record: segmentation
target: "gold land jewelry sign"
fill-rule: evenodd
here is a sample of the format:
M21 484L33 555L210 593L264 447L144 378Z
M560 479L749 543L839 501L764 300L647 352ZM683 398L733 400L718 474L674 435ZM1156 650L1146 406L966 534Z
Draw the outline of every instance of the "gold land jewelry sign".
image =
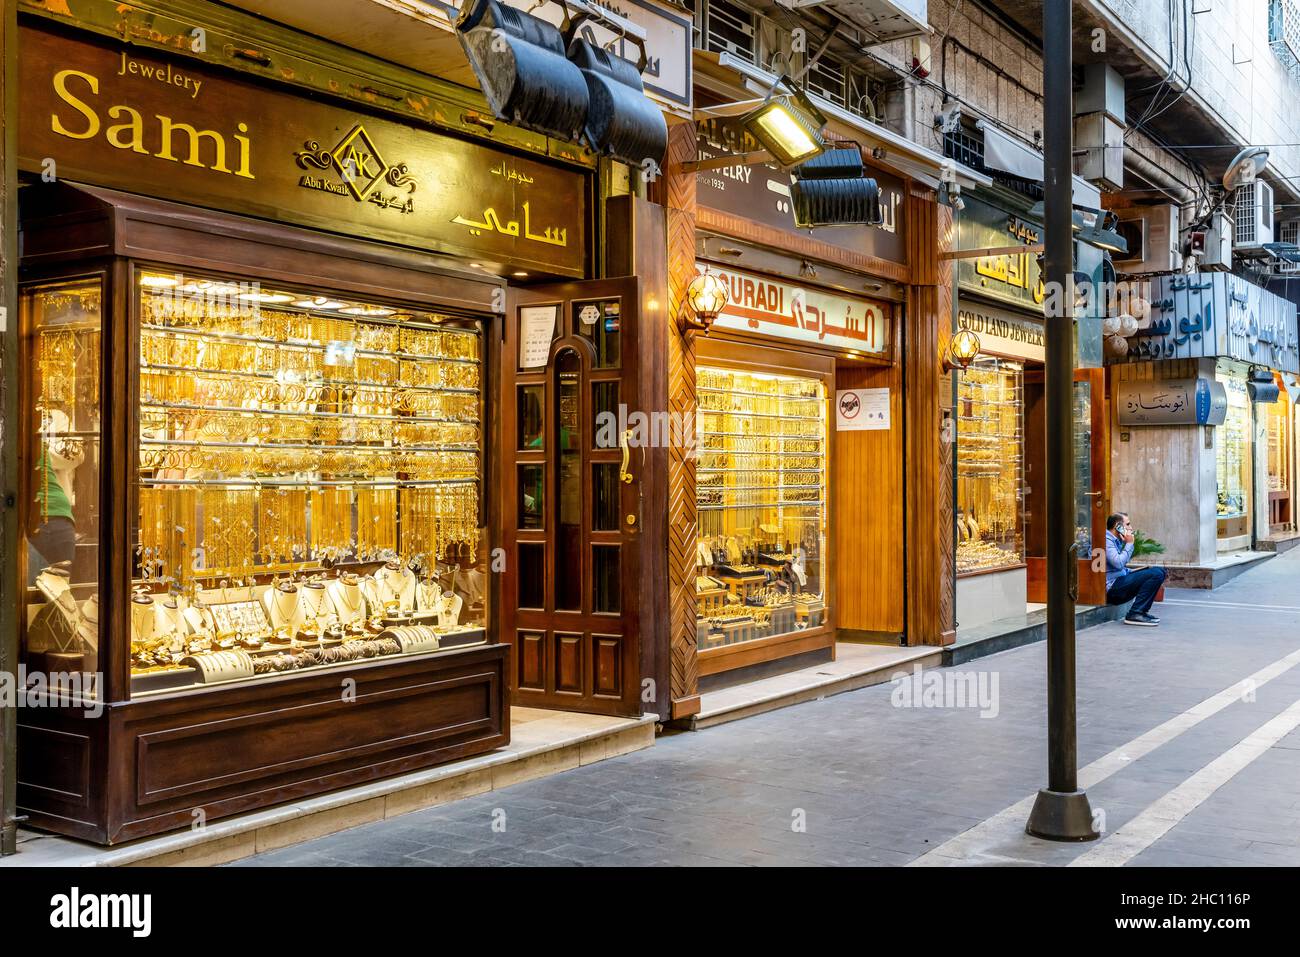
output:
M346 109L219 73L206 66L135 48L64 37L25 27L20 30L19 166L46 178L90 183L526 269L574 277L585 277L588 175Z

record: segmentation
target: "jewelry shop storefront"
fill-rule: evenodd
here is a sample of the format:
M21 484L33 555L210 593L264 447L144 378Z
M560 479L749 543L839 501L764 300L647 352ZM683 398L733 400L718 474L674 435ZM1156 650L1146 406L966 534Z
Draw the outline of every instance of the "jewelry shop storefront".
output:
M23 662L29 673L50 676L45 707L24 707L20 717L19 808L35 826L109 844L218 817L491 750L509 742L507 646L498 640L488 556L498 519L492 499L494 400L506 278L588 276L592 177L586 167L539 161L259 83L151 48L22 25L21 34L21 198L22 472Z
M1035 251L956 260L955 270L958 295L956 326L977 335L981 351L968 368L957 373L956 411L956 599L958 627L972 627L1024 615L1031 604L1045 602L1046 527L1042 516L1046 500L1044 368L1045 342L1042 275ZM1073 440L1079 555L1089 556L1093 541L1100 541L1104 526L1106 407L1103 369L1076 369L1074 388ZM1030 248L1042 242L1042 227L1020 210L1017 201L992 192L966 198L958 217L959 249L999 249L1020 244ZM1104 603L1104 582L1098 582L1087 558L1079 558L1081 600ZM1088 247L1077 244L1081 260Z
M728 302L705 336L695 337L695 389L698 402L696 636L701 690L744 679L782 658L788 668L833 657L836 638L846 629L895 644L904 630L902 609L903 463L898 334L907 271L904 239L905 179L875 168L884 224L796 230L791 212L788 174L768 165L708 169L698 174L697 272L715 274L728 290ZM879 485L881 494L868 505L862 493ZM700 156L717 148L701 136ZM880 272L863 275L868 262Z

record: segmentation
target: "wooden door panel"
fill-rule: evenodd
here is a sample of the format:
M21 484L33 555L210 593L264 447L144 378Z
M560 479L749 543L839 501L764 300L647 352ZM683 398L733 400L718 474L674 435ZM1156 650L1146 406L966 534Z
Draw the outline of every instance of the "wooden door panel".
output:
M637 575L641 566L640 545L641 486L634 451L597 445L609 432L597 434L598 405L618 415L620 402L637 409L639 374L635 344L638 330L639 280L629 277L512 290L503 336L500 419L500 485L506 498L502 514L502 542L507 554L501 592L503 634L511 637L517 659L512 699L516 704L633 715L639 713L640 658ZM520 336L526 314L555 323L544 367L520 369ZM544 333L536 344L539 360L545 347ZM553 313L523 313L536 307Z

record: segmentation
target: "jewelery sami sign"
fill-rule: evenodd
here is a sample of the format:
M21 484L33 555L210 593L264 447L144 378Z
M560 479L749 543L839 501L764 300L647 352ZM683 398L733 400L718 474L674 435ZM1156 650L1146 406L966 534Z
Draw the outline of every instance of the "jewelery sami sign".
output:
M1300 346L1296 304L1232 274L1217 272L1163 276L1151 281L1150 311L1129 341L1128 361L1186 358L1231 358L1285 372L1300 373Z
M223 74L205 65L140 49L60 36L25 27L20 30L19 168L50 178L107 186L152 196L475 259L490 265L575 277L587 274L586 174L306 98Z
M879 301L847 297L815 289L796 286L779 280L708 264L707 271L721 279L730 294L728 304L713 323L712 327L847 351L883 356L889 355L889 321L892 314L890 304ZM706 264L697 262L697 273L706 272Z

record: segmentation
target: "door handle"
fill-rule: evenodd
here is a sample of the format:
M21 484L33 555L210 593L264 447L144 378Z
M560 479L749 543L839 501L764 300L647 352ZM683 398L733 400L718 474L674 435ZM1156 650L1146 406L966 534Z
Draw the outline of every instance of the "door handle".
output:
M620 447L622 454L622 458L619 475L620 481L625 484L630 484L635 480L630 471L630 453L629 440L634 430L628 429L622 433L620 440Z

